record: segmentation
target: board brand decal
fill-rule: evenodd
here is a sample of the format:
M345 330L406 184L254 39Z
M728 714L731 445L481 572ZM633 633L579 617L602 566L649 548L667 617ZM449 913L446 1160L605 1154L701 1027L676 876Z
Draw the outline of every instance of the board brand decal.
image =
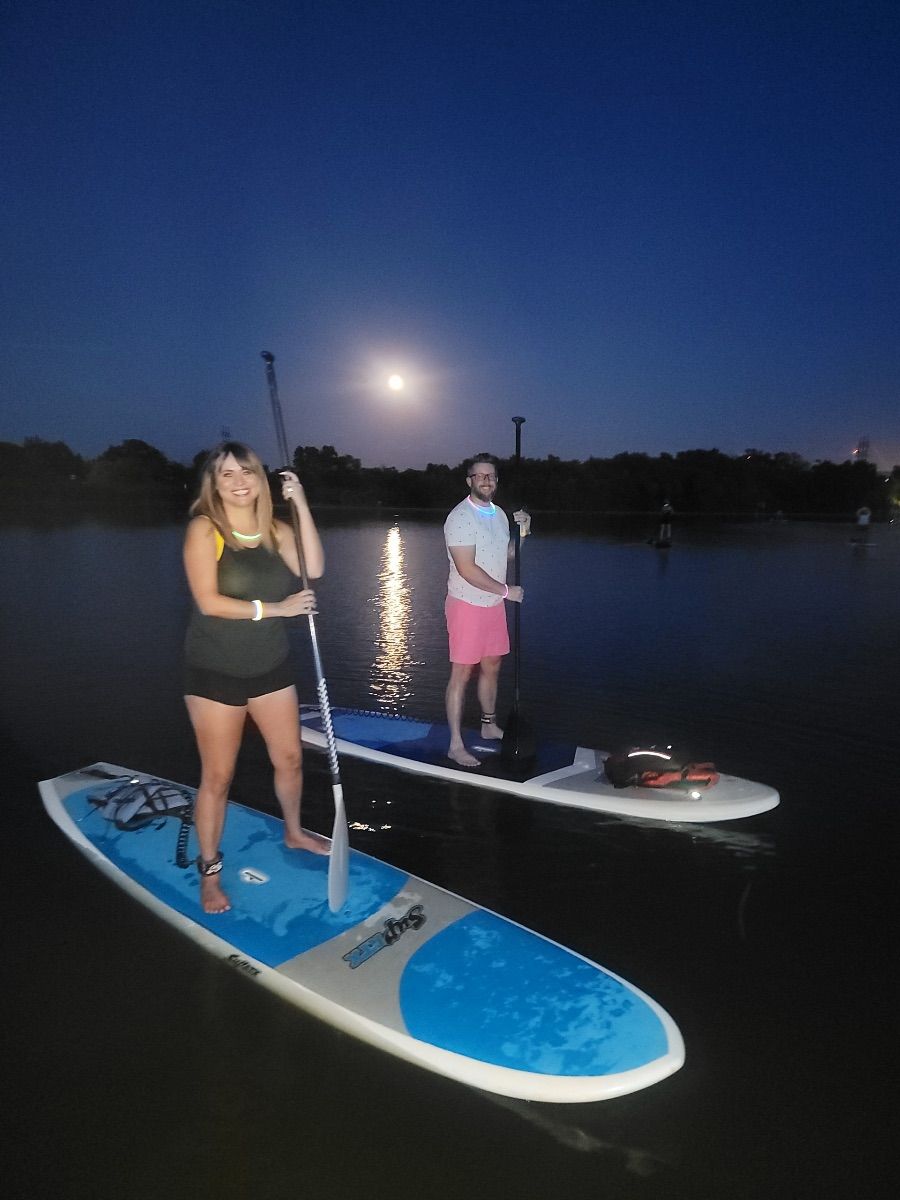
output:
M352 970L361 965L385 947L393 945L409 929L418 930L426 921L423 904L412 905L407 913L398 919L389 918L385 922L382 930L368 938L342 957Z
M264 884L269 882L269 876L255 868L247 867L239 869L239 877L242 881L250 884L259 885Z
M226 961L233 966L242 971L252 976L256 976L260 974L260 970L236 953L232 953L227 957Z

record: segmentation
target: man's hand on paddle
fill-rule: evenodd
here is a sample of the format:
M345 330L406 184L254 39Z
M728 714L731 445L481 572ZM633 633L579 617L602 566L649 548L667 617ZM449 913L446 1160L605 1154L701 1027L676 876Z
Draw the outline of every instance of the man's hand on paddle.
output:
M514 520L519 527L520 538L524 538L530 534L531 516L526 510L518 510L513 513Z

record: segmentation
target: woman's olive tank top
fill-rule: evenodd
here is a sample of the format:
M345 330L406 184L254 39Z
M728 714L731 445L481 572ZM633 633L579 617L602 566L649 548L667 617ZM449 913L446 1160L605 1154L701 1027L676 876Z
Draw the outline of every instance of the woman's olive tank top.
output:
M185 648L187 662L193 666L241 678L248 678L266 673L284 661L290 653L284 618L265 618L259 621L226 619L202 614L195 606L187 629ZM223 545L218 563L218 591L223 595L247 601L258 599L264 603L280 601L303 585L289 570L277 552L270 551L264 546L235 550L223 542L217 532L216 542Z

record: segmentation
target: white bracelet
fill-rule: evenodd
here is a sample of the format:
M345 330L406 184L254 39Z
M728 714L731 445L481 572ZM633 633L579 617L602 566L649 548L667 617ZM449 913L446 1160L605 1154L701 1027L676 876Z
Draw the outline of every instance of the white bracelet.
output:
M251 620L255 622L263 619L263 606L260 600L257 599L252 601L254 611L254 615L252 616Z

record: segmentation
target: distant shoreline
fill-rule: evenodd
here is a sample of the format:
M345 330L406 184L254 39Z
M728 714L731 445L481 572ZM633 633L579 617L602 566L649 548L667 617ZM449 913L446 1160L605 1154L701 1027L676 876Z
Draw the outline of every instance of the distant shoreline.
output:
M726 520L851 520L863 506L879 519L900 511L900 465L887 475L865 459L809 463L794 454L749 450L741 456L728 456L715 449L698 449L653 457L635 452L577 462L548 458L498 459L499 502L509 510L524 506L534 513L587 514L606 519L661 518L663 506L673 509L675 523L705 517ZM132 438L88 461L75 454L64 444L29 439L22 445L0 442L0 468L6 485L0 495L0 514L84 514L90 516L122 515L144 521L185 514L198 486L198 474L206 452L199 452L191 466L171 462L153 446ZM321 510L448 512L465 493L466 464L429 464L424 471L361 467L360 459L338 453L333 446L296 446L291 460L314 508ZM281 497L276 478L270 476L274 499Z
M55 525L78 525L94 521L120 527L187 523L189 505L164 496L117 494L114 504L103 503L108 497L78 497L85 502L73 504L69 498L24 495L0 500L0 528L16 525L40 527L50 522ZM712 511L696 510L677 511L673 518L676 534L680 525L712 522L778 525L793 522L828 523L857 526L855 514L815 511L784 512L777 515L737 509ZM533 516L559 522L571 521L576 524L586 519L601 519L605 521L642 521L653 527L661 518L657 509L564 509L528 507ZM313 499L312 508L320 514L423 516L442 518L448 510L445 506L405 506L385 504L343 504L330 502L316 503ZM871 525L892 523L891 514L872 514Z

